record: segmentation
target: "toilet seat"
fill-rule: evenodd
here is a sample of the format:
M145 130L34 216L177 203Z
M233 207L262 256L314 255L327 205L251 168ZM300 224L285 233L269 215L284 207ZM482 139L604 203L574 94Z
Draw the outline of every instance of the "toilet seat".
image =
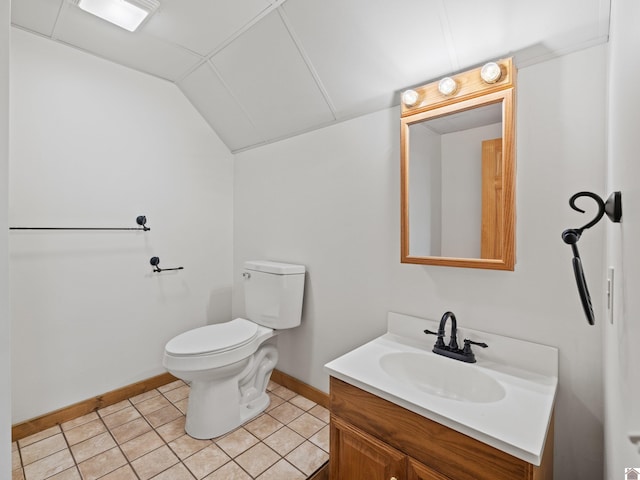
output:
M253 341L258 334L258 325L248 320L242 318L238 318L231 321L218 324L208 325L185 332L175 337L166 344L165 350L167 354L177 357L184 357L217 354L240 348Z

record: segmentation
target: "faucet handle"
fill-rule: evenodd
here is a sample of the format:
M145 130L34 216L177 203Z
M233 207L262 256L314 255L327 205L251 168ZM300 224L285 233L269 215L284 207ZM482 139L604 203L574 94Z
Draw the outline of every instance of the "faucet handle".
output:
M425 329L424 332L426 334L436 335L437 337L435 347L441 348L445 346L444 343L443 336L439 333L441 332L436 332Z
M479 346L483 348L487 348L488 346L486 343L482 342L476 342L468 339L464 339L464 343L463 354L472 354L471 347L471 345L474 345Z

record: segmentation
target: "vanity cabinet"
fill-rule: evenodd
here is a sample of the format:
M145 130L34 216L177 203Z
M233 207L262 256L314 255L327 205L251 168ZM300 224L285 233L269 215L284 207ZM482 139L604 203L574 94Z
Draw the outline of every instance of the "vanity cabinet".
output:
M330 439L330 480L419 480L551 480L553 476L553 428L549 429L541 465L536 466L419 415L331 376L330 393L331 408Z

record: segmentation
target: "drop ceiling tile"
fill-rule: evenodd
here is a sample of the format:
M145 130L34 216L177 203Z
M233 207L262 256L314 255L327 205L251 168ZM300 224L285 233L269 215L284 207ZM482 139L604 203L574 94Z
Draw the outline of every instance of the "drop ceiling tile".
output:
M601 37L606 38L606 29L601 28L605 17L609 17L603 0L542 0L535 2L514 2L510 0L491 0L484 2L469 2L465 0L447 0L444 5L450 28L452 41L462 67L474 65L490 59L516 54L520 65L525 60L538 57L543 58L565 53L594 41Z
M111 24L71 5L67 5L61 12L54 34L54 38L120 64L173 81L180 77L200 61L201 57L189 51L157 38L146 35L143 26L141 30L132 33Z
M182 46L204 56L211 53L235 33L251 22L271 5L267 0L187 0L162 0L160 10L145 24L145 33L155 36Z
M208 63L204 63L178 83L179 87L231 151L262 143L263 139L209 65Z
M334 120L332 113L321 92L280 17L277 11L273 11L218 53L211 58L213 64L260 132L267 139L273 139L303 131Z
M398 104L397 91L413 85L426 83L438 75L449 73L455 68L452 64L439 16L439 0L398 0L390 2L363 0L327 0L320 2L313 0L288 0L282 7L290 24L329 94L339 117L350 116Z
M13 24L49 37L52 32L63 0L13 0L11 3L11 19Z

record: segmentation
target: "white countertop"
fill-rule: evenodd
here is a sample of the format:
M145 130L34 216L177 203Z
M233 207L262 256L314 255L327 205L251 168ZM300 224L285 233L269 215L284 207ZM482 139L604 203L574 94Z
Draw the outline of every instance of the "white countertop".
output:
M558 375L558 352L556 348L469 329L458 326L458 341L461 346L463 338L487 343L489 348L472 347L478 363L470 364L437 355L431 352L436 337L422 333L424 329L437 330L438 322L389 312L387 333L326 364L325 369L333 376L348 383L537 466L539 466L554 406ZM478 369L478 374L489 376L504 389L504 395L493 401L478 402L466 401L428 393L396 375L391 375L382 368L381 359L388 355L400 352L430 356L456 363L455 368L459 373L461 368ZM446 327L445 343L449 342L450 320Z

